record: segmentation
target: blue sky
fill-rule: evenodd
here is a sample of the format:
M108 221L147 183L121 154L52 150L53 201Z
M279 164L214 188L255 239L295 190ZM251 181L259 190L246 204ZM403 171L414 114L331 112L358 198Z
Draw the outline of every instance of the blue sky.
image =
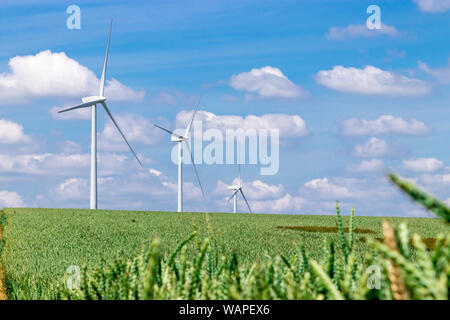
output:
M114 19L108 68L109 105L131 143L145 163L141 170L103 112L99 112L99 207L118 209L176 210L176 166L169 160L173 145L167 136L152 127L155 122L171 128L181 127L203 89L204 97L199 117L212 129L219 123L257 128L262 118L274 129L280 129L280 169L277 175L261 176L259 165L245 165L242 169L244 188L255 212L332 214L335 200L339 199L347 213L353 205L359 215L428 216L425 211L412 204L385 179L386 172L394 171L416 182L446 201L450 201L450 154L446 147L450 133L447 125L450 78L450 47L448 32L450 24L450 0L354 1L98 1L7 1L0 3L0 206L65 207L87 208L89 204L89 171L90 129L89 112L58 117L55 113L60 107L78 104L83 96L90 95L100 76L110 18ZM198 169L206 192L206 201L201 198L191 165L185 167L185 211L232 211L225 186L232 183L238 171L234 165L199 165ZM66 8L73 3L81 8L81 30L68 30ZM368 30L366 8L374 3L381 8L381 30ZM288 127L297 130L295 134L287 134ZM240 211L246 210L240 200ZM304 125L295 122L299 117Z

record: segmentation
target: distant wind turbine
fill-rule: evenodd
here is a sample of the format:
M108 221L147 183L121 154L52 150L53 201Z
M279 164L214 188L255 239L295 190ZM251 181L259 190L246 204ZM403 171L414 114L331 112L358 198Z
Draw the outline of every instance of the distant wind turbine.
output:
M238 194L236 193L240 192L251 214L252 212L252 211L246 198L243 192L243 187L241 183L240 166L239 164L238 166L238 184L229 186L226 188L229 190L233 190L234 192L230 198L227 200L229 201L232 199L234 199L233 204L233 212L236 213L237 211L237 198Z
M202 96L201 95L195 110L193 114L192 118L187 127L183 136L175 133L174 132L155 124L154 126L170 134L172 142L178 142L178 207L177 205L178 212L183 212L183 196L182 161L182 146L183 142L184 142L189 153L196 177L200 187L203 196L204 198L204 193L194 160L193 156L188 143L190 130L196 114L198 110Z
M100 82L99 96L82 97L82 104L59 111L61 113L82 108L92 107L92 115L91 120L92 124L91 131L91 165L90 188L90 209L97 209L97 104L101 104L116 127L120 134L127 144L134 156L142 167L142 164L112 115L106 104L106 99L104 95L104 88L109 48L112 26L112 20L111 20L108 37L105 57Z

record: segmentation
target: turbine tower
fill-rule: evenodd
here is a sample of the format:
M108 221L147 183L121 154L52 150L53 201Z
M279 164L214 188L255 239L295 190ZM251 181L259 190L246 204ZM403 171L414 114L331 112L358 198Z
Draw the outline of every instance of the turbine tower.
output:
M154 126L170 134L172 142L178 142L178 201L177 208L178 212L183 212L183 190L182 167L182 146L184 142L191 159L196 177L200 187L203 197L205 196L195 164L193 156L188 143L189 137L189 133L200 103L202 97L201 95L194 112L192 118L187 127L183 136L175 133L174 132L155 124Z
M252 211L246 198L243 192L243 187L241 183L240 166L239 164L238 167L238 184L232 185L227 187L228 191L229 190L235 191L234 192L230 198L228 200L229 202L232 198L233 200L233 212L236 213L237 213L237 198L238 194L236 193L240 192L242 196L245 201L250 213L252 213Z
M97 209L97 132L97 104L101 104L124 140L127 144L134 156L142 168L142 164L112 115L106 104L106 99L104 95L104 88L109 48L112 26L112 21L111 19L108 37L106 51L100 82L99 96L82 97L82 104L59 111L61 113L77 109L91 107L92 114L91 119L91 164L90 187L90 209Z

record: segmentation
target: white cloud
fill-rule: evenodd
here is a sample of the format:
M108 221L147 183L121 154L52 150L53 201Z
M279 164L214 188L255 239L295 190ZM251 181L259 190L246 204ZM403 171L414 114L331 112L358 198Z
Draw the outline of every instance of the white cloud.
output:
M59 107L55 106L49 109L48 111L52 118L58 120L90 120L91 118L91 108L84 108L72 110L68 112L61 113L57 113L60 111L68 108L72 106L68 105L65 105L67 106Z
M369 159L371 160L366 160L360 161L362 162L357 165L351 165L350 168L351 170L361 172L369 172L378 171L382 169L383 169L384 165L383 161L379 159Z
M89 196L89 184L87 179L79 178L70 178L59 184L56 188L56 193L59 195L69 199L86 198Z
M15 122L8 120L4 119L0 119L0 144L13 144L30 142L31 141L30 137L23 133L23 126Z
M11 173L16 173L32 175L39 175L58 176L72 174L89 173L88 169L90 166L90 154L69 154L61 153L59 154L45 153L39 154L12 155L4 154L0 154L0 171ZM107 175L112 174L121 174L138 170L139 166L133 156L129 156L113 153L98 153L98 166L99 174ZM144 162L149 160L140 155L140 159Z
M243 90L252 93L246 97L248 98L256 97L253 94L260 98L297 98L305 95L306 91L291 81L284 75L280 69L268 66L257 69L255 68L248 72L245 72L232 76L230 82L231 87L237 90Z
M260 116L250 115L245 117L234 115L215 115L214 113L198 110L196 117L196 121L201 121L204 130L211 129L217 129L224 133L225 133L226 129L242 129L246 130L251 129L280 129L280 137L285 138L295 138L302 137L308 134L305 121L298 115L276 114L265 114ZM193 111L182 111L176 115L176 124L178 128L185 128L190 120L191 120Z
M186 199L190 199L199 200L203 199L201 191L202 190L191 182L183 182L183 197ZM162 185L165 189L167 191L171 194L175 195L178 191L178 183L176 182L166 181L162 181ZM176 200L175 196L174 198L173 196L174 201Z
M62 152L66 154L80 154L82 151L82 146L77 143L73 141L67 140L62 143Z
M359 25L350 25L341 28L337 27L331 27L328 34L327 33L327 38L331 40L342 40L346 38L370 37L374 37L380 35L397 36L399 33L397 29L393 26L391 26L384 24L381 25L381 29L374 29L372 30L368 29L366 25L363 24Z
M257 200L278 198L284 194L284 186L281 184L277 185L273 185L267 184L258 179L253 181L241 181L243 188L244 193L248 199ZM227 188L228 185L221 180L219 180L216 185L215 194L230 196L233 192L229 190ZM237 178L232 181L231 185L235 185L239 183Z
M125 136L130 143L137 143L145 145L155 145L160 142L164 134L160 129L156 128L150 120L142 116L134 114L127 114L116 116L114 117ZM128 150L128 147L115 126L108 117L103 130L99 136L99 148L103 150L114 151L123 151ZM165 119L159 119L155 122L161 123Z
M450 59L448 59L448 63L446 67L433 69L426 64L420 61L418 63L420 69L421 69L432 76L436 79L438 83L446 84L450 83Z
M167 179L167 177L160 171L152 168L147 171L152 175L160 178L161 179Z
M420 178L425 184L429 184L433 186L434 187L438 187L441 185L446 185L450 184L450 174L430 174L426 173L428 174L423 174Z
M2 190L4 191L0 191L0 208L3 207L24 207L25 203L22 198L17 192L6 191Z
M343 134L352 136L361 135L385 134L394 133L399 133L413 135L420 135L428 133L430 130L423 122L413 119L406 120L400 117L396 117L391 115L383 115L374 120L369 120L353 118L342 121L342 128Z
M450 0L414 0L414 1L419 7L422 11L427 12L444 12L450 9Z
M86 154L72 154L68 155L64 154L59 154L43 153L41 154L34 154L16 155L0 154L0 169L4 172L41 175L48 174L63 174L63 172L72 171L89 165L90 161L90 155Z
M331 70L320 70L316 76L316 81L320 84L337 91L363 94L378 95L413 96L419 96L424 95L430 92L428 85L424 82L418 79L409 78L405 76L392 72L382 70L373 66L367 66L363 69L351 67L347 68L342 66L336 66Z
M404 160L403 162L403 166L405 169L417 172L432 172L442 168L443 166L443 161L439 160L435 158L418 158L416 159L412 159Z
M142 102L145 97L145 91L136 91L126 86L114 78L106 81L105 90L105 95L109 101L125 101Z
M314 179L305 183L304 186L314 190L316 190L322 194L322 195L326 195L328 197L343 198L351 197L352 195L350 191L344 186L340 186L333 184L329 181L327 177L324 178Z
M276 185L267 184L259 180L252 181L241 181L244 193L249 202L251 208L253 212L264 213L295 213L299 211L307 201L303 198L286 193L282 184ZM239 183L238 178L227 184L220 180L219 180L213 193L224 198L216 204L223 210L229 210L230 204L226 204L226 200L232 195L232 191L227 189L228 185ZM248 210L241 195L238 194L240 211Z
M242 184L245 189L245 193L248 198L254 199L258 199L273 198L279 196L283 193L284 189L283 185L279 184L280 185L270 185L263 182L259 180L254 180L254 181ZM236 180L232 183L237 183L238 181Z
M299 211L303 207L307 200L297 196L293 196L288 193L282 197L278 199L257 201L249 201L251 208L253 212L264 213L295 213Z
M355 154L360 157L377 157L385 155L389 153L390 151L387 144L384 140L379 139L375 137L371 137L367 142L362 145L357 145L355 148Z
M53 53L49 50L45 50L35 55L19 56L10 59L8 64L10 69L9 72L0 74L0 101L8 102L12 101L16 102L25 102L31 98L36 97L75 97L79 98L89 95L98 95L99 81L93 72L73 59L68 57L64 52L57 53ZM141 101L146 93L139 91L135 91L116 80L116 79L106 81L105 94L109 95L110 100L114 100Z

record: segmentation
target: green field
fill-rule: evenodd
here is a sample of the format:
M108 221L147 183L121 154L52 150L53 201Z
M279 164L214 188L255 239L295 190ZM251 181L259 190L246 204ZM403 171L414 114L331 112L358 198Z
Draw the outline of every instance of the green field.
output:
M300 215L239 214L219 213L210 214L200 213L181 213L153 212L56 209L3 209L3 237L4 243L0 258L6 275L6 281L9 291L20 292L28 289L27 296L31 298L38 298L40 288L61 281L67 268L71 265L84 265L94 267L102 260L111 261L117 256L132 258L144 248L148 247L154 237L161 239L161 250L164 256L170 254L180 242L195 230L199 233L199 239L213 236L220 252L226 255L236 252L244 265L263 259L266 253L272 256L281 254L291 258L298 250L298 245L303 244L311 257L318 260L322 259L324 239L332 238L337 240L338 235L333 229L336 225L336 216ZM355 251L358 258L368 251L362 237L381 237L381 217L360 217L356 215L355 222L356 234ZM419 234L424 238L432 238L438 233L448 233L449 227L439 219L411 218L386 218L396 224L404 220L411 231ZM188 253L195 251L196 244L192 242L188 244ZM348 217L344 217L344 226L348 226Z

